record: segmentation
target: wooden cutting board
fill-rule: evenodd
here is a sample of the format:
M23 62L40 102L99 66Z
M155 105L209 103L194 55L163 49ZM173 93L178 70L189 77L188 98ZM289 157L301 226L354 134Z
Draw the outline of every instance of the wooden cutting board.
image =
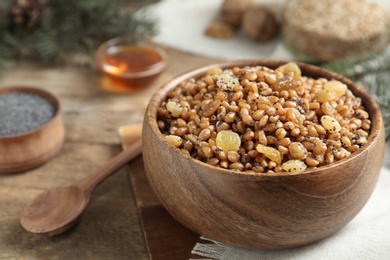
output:
M138 210L140 219L142 224L145 238L149 252L150 258L154 260L179 259L190 259L192 249L199 240L199 235L186 228L174 219L163 207L149 186L144 170L142 158L141 158L128 165L128 171ZM123 150L136 140L132 133L136 131L142 131L142 125L121 126L118 131L122 144Z

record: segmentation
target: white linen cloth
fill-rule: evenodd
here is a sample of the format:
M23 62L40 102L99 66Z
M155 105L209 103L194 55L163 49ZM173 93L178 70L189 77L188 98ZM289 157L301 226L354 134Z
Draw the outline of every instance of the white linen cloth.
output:
M241 32L232 39L225 40L213 38L205 35L204 32L207 26L213 21L217 20L219 15L219 9L223 0L165 0L158 3L146 7L139 12L140 15L147 15L157 19L159 34L153 38L157 42L176 49L204 56L229 60L234 59L241 59L264 58L286 59L294 57L284 47L281 41L277 39L267 43L260 43L252 41ZM274 5L280 5L285 0L263 0L261 1Z
M155 4L146 7L140 10L138 14L142 16L145 15L149 17L156 18L159 32L154 38L155 41L172 48L199 55L227 60L264 58L275 59L286 59L290 60L295 58L293 54L287 50L283 43L280 39L275 39L267 43L262 43L256 42L250 39L240 30L234 38L226 40L218 39L206 36L204 32L207 26L213 21L218 19L220 7L224 0L164 0ZM282 10L282 6L286 0L256 0L257 2L268 6L274 10ZM377 3L390 11L390 0L369 0Z

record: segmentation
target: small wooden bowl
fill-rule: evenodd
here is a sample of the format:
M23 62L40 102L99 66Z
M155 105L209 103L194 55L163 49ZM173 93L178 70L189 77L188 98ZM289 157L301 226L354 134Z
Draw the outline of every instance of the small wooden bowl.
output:
M187 79L203 75L212 67L219 66L223 68L260 65L275 69L287 61L259 60L243 60L202 67L183 74L173 79L160 88L151 99L146 112L143 127L143 156L147 177L153 190L167 210L177 220L194 231L209 238L232 245L250 248L269 249L291 248L314 242L333 234L342 228L356 216L366 203L374 190L383 162L385 138L383 121L379 107L369 95L353 82L339 75L315 66L297 62L304 75L315 78L324 77L330 79L336 79L348 85L355 95L361 97L372 121L371 132L365 145L346 159L315 169L293 174L289 173L269 173L254 175L214 167L183 154L167 142L157 126L157 109L166 97L168 91Z
M12 87L0 89L0 95L15 92L27 93L37 95L47 100L54 106L55 112L54 116L48 122L37 129L23 133L14 135L0 136L0 173L12 173L24 171L37 167L43 164L53 157L61 148L64 140L64 128L60 113L60 104L57 98L45 90L29 87Z

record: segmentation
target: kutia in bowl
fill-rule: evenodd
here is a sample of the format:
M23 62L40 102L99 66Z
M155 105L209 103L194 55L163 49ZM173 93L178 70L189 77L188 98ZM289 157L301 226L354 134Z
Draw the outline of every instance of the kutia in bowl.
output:
M317 241L333 234L350 222L361 210L373 192L382 166L384 150L384 129L382 116L379 108L370 95L353 82L337 74L309 64L274 60L240 60L205 66L180 75L165 84L152 96L146 112L143 128L143 155L146 174L152 188L163 205L174 218L197 233L224 243L250 248L271 249L296 247Z
M50 160L61 148L64 140L64 128L60 113L60 104L57 98L50 93L40 88L25 86L18 86L16 87L9 87L0 89L0 173L11 173L29 170L39 166Z

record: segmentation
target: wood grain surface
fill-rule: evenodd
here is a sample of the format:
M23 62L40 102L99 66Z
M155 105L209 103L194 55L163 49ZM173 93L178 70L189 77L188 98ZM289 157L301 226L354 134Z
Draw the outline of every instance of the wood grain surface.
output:
M23 208L42 190L78 179L89 174L122 150L117 131L120 126L142 122L147 104L153 92L169 79L187 70L216 61L170 49L170 65L168 69L153 86L140 92L126 95L107 92L100 87L102 77L95 69L79 67L73 65L47 66L36 63L17 63L14 67L0 70L0 88L28 84L48 91L59 99L62 109L62 117L65 128L65 142L58 154L47 163L33 170L16 174L0 174L0 259L103 259L150 259L134 196L126 167L100 185L93 194L91 202L78 225L67 233L51 238L26 232L20 225L20 215ZM140 161L133 162L135 172L143 169Z
M199 235L188 229L178 222L166 211L152 191L146 178L142 161L141 159L139 162L132 164L128 167L129 174L136 202L148 249L149 254L151 259L179 259L189 259L191 256L191 251L199 239ZM127 149L132 143L137 141L133 133L142 128L142 124L121 127L118 132L122 142L123 149Z

